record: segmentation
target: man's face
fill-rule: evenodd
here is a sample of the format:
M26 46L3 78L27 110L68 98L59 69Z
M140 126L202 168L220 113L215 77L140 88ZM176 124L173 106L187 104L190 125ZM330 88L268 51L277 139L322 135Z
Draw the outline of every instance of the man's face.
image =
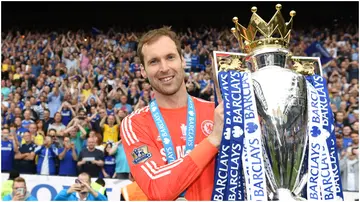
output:
M89 184L90 184L90 181L89 176L85 175L79 175L78 178L80 181L85 182ZM89 191L87 190L85 185L81 184L81 191L79 192L83 193L87 193Z
M50 146L52 143L52 137L48 136L46 136L44 142L44 143L46 146Z
M344 117L343 113L337 113L336 116L336 120L340 122L342 122L344 118Z
M24 193L24 196L27 191L26 186L24 182L14 182L13 185L13 193L15 196L17 192L21 189L23 189L23 195Z
M35 134L37 132L37 128L36 124L31 124L30 123L29 130L31 134Z
M50 112L48 111L44 111L44 118L48 119L50 116Z
M121 100L120 100L122 104L126 104L127 102L127 96L121 96Z
M336 142L337 148L342 148L343 146L343 139L341 138L336 138Z
M9 132L9 130L8 129L4 129L3 128L2 133L1 135L3 140L8 140Z
M172 95L179 91L180 87L184 84L184 73L185 61L181 59L176 47L175 42L166 36L162 36L154 42L150 44L145 44L142 49L142 52L144 56L144 61L145 67L142 71L142 75L148 78L152 87L161 94L166 95Z
M88 138L87 145L90 150L91 148L91 150L95 148L95 139L93 138Z
M30 142L31 140L31 134L29 132L25 132L23 136L23 138L25 141L26 142Z
M351 136L353 143L353 144L357 145L359 142L359 135L356 133L352 133Z
M17 126L21 126L21 122L22 122L21 118L15 118L15 125Z

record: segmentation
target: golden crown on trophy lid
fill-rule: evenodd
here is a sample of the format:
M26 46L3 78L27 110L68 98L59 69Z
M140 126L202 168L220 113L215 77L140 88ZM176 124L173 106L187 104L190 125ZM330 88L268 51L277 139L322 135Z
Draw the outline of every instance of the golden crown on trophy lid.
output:
M285 22L285 21L280 11L282 7L281 4L276 4L276 13L268 23L261 18L257 13L257 9L255 6L251 8L252 13L253 13L249 24L247 28L244 27L238 23L238 18L236 17L233 18L233 22L235 23L235 28L230 29L239 42L240 43L240 47L244 52L249 53L256 49L264 47L268 47L287 48L289 44L290 40L292 26L293 22L293 18L296 14L295 10L290 12L291 17L289 22ZM255 38L258 31L262 36L259 40ZM277 33L280 37L272 37Z

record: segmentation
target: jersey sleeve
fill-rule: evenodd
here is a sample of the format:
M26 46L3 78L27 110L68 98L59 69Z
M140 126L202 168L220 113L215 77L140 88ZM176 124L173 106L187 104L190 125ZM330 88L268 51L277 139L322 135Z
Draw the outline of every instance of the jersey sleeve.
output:
M205 139L199 144L187 155L168 164L162 160L162 156L159 149L148 131L149 129L146 124L146 119L141 117L134 119L129 115L121 122L120 132L131 173L141 189L145 193L149 200L176 200L182 192L198 178L204 169L213 159L219 150L206 139Z

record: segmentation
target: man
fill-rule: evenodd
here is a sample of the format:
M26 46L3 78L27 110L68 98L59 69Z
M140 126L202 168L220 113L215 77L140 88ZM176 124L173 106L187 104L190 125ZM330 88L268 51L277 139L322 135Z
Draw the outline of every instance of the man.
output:
M116 155L115 157L116 161L115 165L116 165L115 170L116 176L114 176L118 179L129 179L129 174L130 170L126 157L126 153L125 155L123 144L121 139L120 141L116 142L109 152L109 155Z
M105 188L106 183L103 178L98 178L95 182L91 183L91 187L96 191L100 193L106 197L107 199L106 187Z
M87 172L92 177L98 177L101 170L101 168L104 164L104 156L103 152L95 148L95 139L91 137L89 137L87 141L87 148L85 148L80 152L77 165L78 167L80 172Z
M64 137L64 148L60 148L59 151L59 157L58 155L60 162L59 171L59 175L64 176L76 176L77 172L76 165L77 158L78 158L76 150L75 145L74 143L71 143L71 141L69 137Z
M222 137L223 121L223 102L214 110L214 103L204 101L188 95L184 81L184 75L185 61L181 54L180 42L176 39L176 34L166 27L145 33L138 45L138 54L143 66L141 70L143 76L148 79L154 90L154 96L157 107L146 107L136 111L124 119L121 126L121 138L124 142L124 146L131 172L136 182L146 195L149 200L175 200L185 191L185 200L210 200L212 195L215 160ZM157 124L169 131L166 137L158 131ZM187 116L195 116L196 124L192 121L187 124ZM164 121L157 118L155 123L152 116L158 117L162 116ZM187 148L188 143L196 147ZM173 147L168 146L171 140ZM185 149L188 149L185 156ZM192 134L192 139L188 134ZM171 148L172 152L168 152Z
M359 191L359 135L356 131L351 134L351 137L353 141L351 145L346 150L346 155L344 159L345 163L344 169L342 170L343 174L342 177L342 181L343 189L349 191Z
M34 174L35 172L35 163L34 158L35 160L35 155L34 151L36 147L36 146L31 139L31 135L29 132L25 132L23 136L24 141L25 139L25 144L22 144L20 148L19 147L19 152L15 153L15 169L19 171L22 174Z
M2 199L3 197L12 193L12 189L13 183L15 178L19 177L19 172L15 170L12 170L9 175L8 181L7 179L6 181L2 183L1 196Z
M79 179L75 180L75 184L71 185L69 189L65 189L59 192L57 196L55 196L54 201L85 201L83 200L90 201L107 201L107 198L103 195L96 191L90 186L91 182L91 180L90 175L84 172L84 173L79 174L78 178Z
M110 115L106 116L102 119L100 123L100 127L103 128L103 142L109 142L107 141L117 142L119 137L119 129L120 119L116 114L114 115ZM107 120L107 124L105 124L106 118Z
M8 172L12 170L13 168L14 153L18 152L18 143L15 133L13 134L9 134L9 130L6 128L2 130L1 139L1 172Z
M11 194L7 195L3 198L1 199L4 201L36 201L38 200L27 191L25 179L21 177L18 177L14 179L14 180L12 188L13 190Z
M40 146L37 146L34 151L36 155L39 155L39 160L37 164L37 174L42 175L55 175L56 173L55 159L57 158L58 154L58 149L53 144L52 137L48 136L45 137L44 145Z

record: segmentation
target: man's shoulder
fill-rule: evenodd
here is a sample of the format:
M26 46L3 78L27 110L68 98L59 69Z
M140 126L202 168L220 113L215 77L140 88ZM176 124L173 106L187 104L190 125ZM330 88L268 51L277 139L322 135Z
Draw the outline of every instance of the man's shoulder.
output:
M145 107L136 110L131 113L124 118L123 121L127 121L131 120L131 122L140 122L147 123L143 121L145 121L149 119L150 118L152 118L151 115L149 108L149 106L145 106Z
M213 108L214 110L215 106L215 103L211 101L209 101L196 97L192 96L193 99L196 106L197 105L203 107L207 108L205 107Z
M12 199L12 198L11 194L9 194L5 196L2 198L2 201L11 201Z
M39 200L35 197L31 195L25 200L28 201L37 201Z

